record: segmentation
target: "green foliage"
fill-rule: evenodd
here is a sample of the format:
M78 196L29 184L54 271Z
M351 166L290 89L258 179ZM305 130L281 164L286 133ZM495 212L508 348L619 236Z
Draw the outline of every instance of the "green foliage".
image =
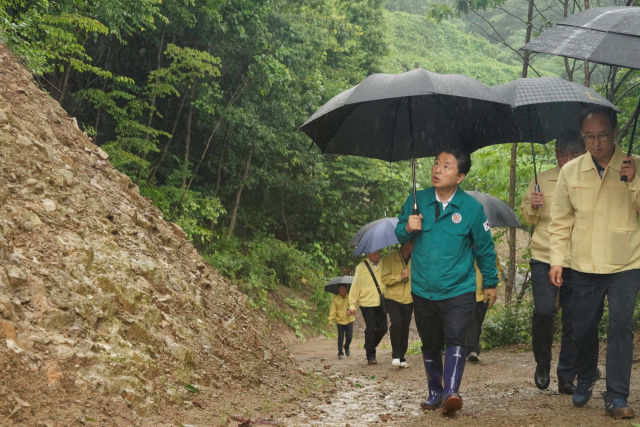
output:
M482 347L488 349L501 346L513 344L529 344L531 341L531 316L533 305L532 301L525 301L501 307L495 306L488 312L483 325L483 329L481 337Z

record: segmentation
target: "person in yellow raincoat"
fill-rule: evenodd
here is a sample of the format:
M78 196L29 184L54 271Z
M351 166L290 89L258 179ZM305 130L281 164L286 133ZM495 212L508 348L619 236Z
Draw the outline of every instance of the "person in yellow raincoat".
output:
M335 322L337 326L338 338L338 358L342 359L344 355L350 356L350 352L349 347L352 340L353 332L353 324L355 316L347 314L349 298L346 284L339 284L339 293L333 299L331 305L329 319L328 317L330 327ZM344 347L344 354L343 351L343 345Z

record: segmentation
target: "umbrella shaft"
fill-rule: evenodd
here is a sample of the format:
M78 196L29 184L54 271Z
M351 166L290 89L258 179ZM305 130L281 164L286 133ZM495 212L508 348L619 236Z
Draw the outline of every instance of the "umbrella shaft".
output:
M413 135L412 112L412 101L411 97L407 97L407 102L409 118L410 141L412 164L411 162L412 167L413 189L414 202L412 215L419 215L419 209L417 204L416 189L416 174L414 144Z

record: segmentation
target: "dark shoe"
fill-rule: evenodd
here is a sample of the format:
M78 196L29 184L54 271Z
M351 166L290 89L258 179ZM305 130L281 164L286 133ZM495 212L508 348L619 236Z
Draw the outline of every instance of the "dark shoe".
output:
M444 392L442 384L443 368L442 358L439 354L435 357L433 357L423 354L423 359L428 382L429 394L425 402L421 403L421 408L424 410L435 410L439 408L442 403Z
M626 399L619 398L605 403L605 408L610 415L615 419L634 418L634 410L628 406Z
M576 388L576 387L573 382L573 381L559 379L558 382L558 391L560 394L573 395Z
M343 359L344 355L343 357L343 354L339 354L338 357L338 359Z
M596 382L600 377L600 370L596 368L596 372L592 380L578 380L576 388L573 395L573 403L575 407L582 407L586 405L592 396L593 388Z
M374 358L370 358L372 359L368 359L368 364L371 365L375 365L377 364L377 360Z
M345 354L348 358L350 355L351 354L349 349L345 349Z
M549 387L550 381L549 368L537 364L536 369L534 376L535 383L537 388L541 390L545 390Z
M466 350L460 346L451 346L446 349L444 367L444 393L443 415L450 415L462 408L462 398L458 393L466 362Z
M470 352L467 360L471 363L479 363L480 361L477 353L475 352Z

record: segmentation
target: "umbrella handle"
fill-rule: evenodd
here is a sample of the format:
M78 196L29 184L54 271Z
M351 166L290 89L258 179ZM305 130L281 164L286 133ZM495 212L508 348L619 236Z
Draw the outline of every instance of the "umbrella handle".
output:
M640 111L639 111L635 119L634 124L630 138L629 146L628 150L627 157L630 157L632 152L635 135L638 122L638 116L640 116ZM627 182L627 176L623 176L619 179L623 182ZM640 99L639 97L638 103L637 110L640 110ZM625 161L622 163L630 163L630 161Z
M534 187L535 192L540 192L540 186L536 183ZM542 205L538 205L538 209L542 208Z

